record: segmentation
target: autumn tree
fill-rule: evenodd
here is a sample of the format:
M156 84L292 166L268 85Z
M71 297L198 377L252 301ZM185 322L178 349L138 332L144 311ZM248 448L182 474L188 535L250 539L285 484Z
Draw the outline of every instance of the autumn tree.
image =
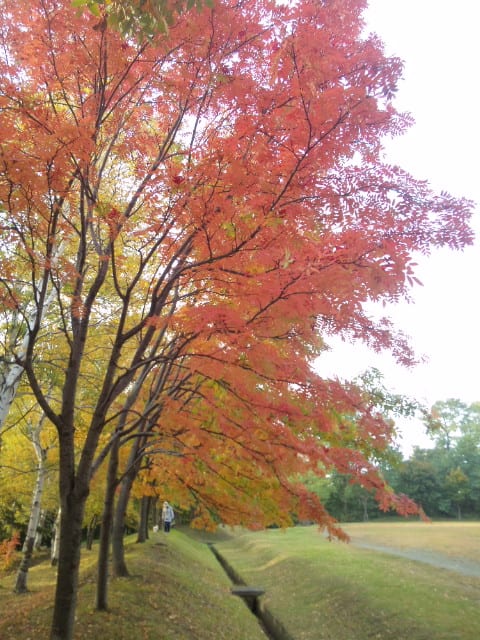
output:
M125 39L98 16L78 11L66 0L4 1L1 19L0 94L1 300L6 310L20 319L26 350L13 344L8 356L21 367L43 413L56 428L59 439L61 540L51 640L69 640L73 634L82 522L97 453L114 445L136 413L128 395L138 381L148 385L165 359L165 342L179 344L174 367L186 375L185 396L165 393L155 429L174 439L184 465L175 456L163 457L161 482L188 505L196 505L198 524L211 524L214 514L227 522L261 526L272 521L288 524L292 512L335 530L335 525L316 497L290 478L295 471L338 469L374 491L382 507L402 506L376 472L370 455L388 444L393 428L363 402L361 389L317 377L310 365L332 334L363 340L376 349L389 348L403 364L413 361L408 347L386 319L374 322L365 310L366 301L399 300L414 282L413 252L428 253L433 246L460 248L472 239L468 223L472 204L445 194L435 195L426 183L382 162L382 137L402 133L411 122L391 104L402 69L399 59L385 57L379 39L363 35L362 0L307 1L290 6L267 1L219 2L197 14L183 13L165 34L143 41ZM48 387L54 372L61 375L52 394ZM51 344L56 347L47 360L41 358Z

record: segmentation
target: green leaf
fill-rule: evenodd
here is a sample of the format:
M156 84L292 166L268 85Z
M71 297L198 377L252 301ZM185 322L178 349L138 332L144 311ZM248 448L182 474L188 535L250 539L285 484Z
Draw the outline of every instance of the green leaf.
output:
M92 1L88 2L88 7L91 13L96 16L99 17L101 16L101 13L97 2L90 2Z

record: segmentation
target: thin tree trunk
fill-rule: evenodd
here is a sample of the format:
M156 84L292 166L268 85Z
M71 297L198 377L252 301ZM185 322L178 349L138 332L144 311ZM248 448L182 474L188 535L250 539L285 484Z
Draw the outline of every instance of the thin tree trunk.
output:
M152 525L154 525L158 524L158 496L153 497L152 495L151 504L151 519Z
M144 543L148 538L148 521L150 510L151 499L150 496L142 496L141 503L139 528L136 543Z
M18 594L25 593L28 591L27 586L27 578L32 556L33 555L34 541L34 537L27 537L23 549L23 556L17 573L14 591Z
M0 432L5 422L16 394L23 371L23 367L16 363L11 363L6 372L0 375Z
M7 337L10 355L16 352L17 357L10 362L2 362L0 368L0 434L8 415L9 411L17 392L24 368L20 362L25 357L30 339L29 324L27 318L27 328L20 343L20 337L23 325L23 321L17 322L19 316L14 312L12 319L12 325ZM33 321L37 315L33 314Z
M61 507L60 507L57 514L54 524L53 529L53 539L51 549L51 565L55 567L58 563L59 555L60 540L61 520Z
M45 418L44 414L36 426L31 428L31 436L37 459L37 476L33 493L32 503L26 537L23 548L23 557L17 575L15 589L15 593L25 593L27 590L27 578L32 556L40 518L41 510L41 501L47 472L46 465L47 449L42 448L40 440L40 435Z
M34 546L37 536L41 513L41 503L46 475L46 470L43 463L37 469L37 477L33 493L32 503L26 537L22 550L24 552L27 548L29 539L32 538L32 550Z
M40 550L42 543L43 534L43 530L45 522L46 514L45 510L41 510L39 520L35 537L34 545L34 549L38 551Z
M34 494L26 538L23 548L23 557L17 575L15 589L15 593L23 593L27 591L27 577L35 542L40 516L40 506L46 473L45 465L41 465L38 470L37 479L34 490Z
M136 475L135 470L131 469L124 477L120 486L120 491L117 500L112 530L112 567L113 575L120 577L125 577L129 575L125 560L124 547L124 529L125 517L130 496L131 489Z
M363 497L362 496L361 501L363 508L363 521L366 522L369 520L368 507L368 497Z
M125 577L129 575L125 560L124 545L124 526L126 513L132 487L141 465L142 457L139 453L142 449L144 442L143 438L139 437L135 439L130 451L127 463L127 471L122 480L116 506L112 530L112 566L113 574L118 577Z
M110 452L107 479L107 485L105 494L100 536L97 578L96 603L97 610L107 610L108 606L108 559L109 555L114 508L115 491L118 484L117 480L117 476L119 457L119 438L116 439Z
M13 328L11 333L8 337L11 349L11 353L16 352L16 356L15 360L8 364L0 367L0 436L5 422L17 392L24 369L21 363L25 356L29 347L31 337L30 328L41 321L52 302L56 294L55 288L52 288L50 292L44 300L40 310L38 308L26 316L26 328L25 332L17 351L16 346L23 323L17 324L13 322ZM62 243L52 257L52 264L56 264L63 251Z
M97 514L94 514L91 519L88 525L87 532L86 545L86 549L90 551L92 549L95 532L98 525L99 519Z

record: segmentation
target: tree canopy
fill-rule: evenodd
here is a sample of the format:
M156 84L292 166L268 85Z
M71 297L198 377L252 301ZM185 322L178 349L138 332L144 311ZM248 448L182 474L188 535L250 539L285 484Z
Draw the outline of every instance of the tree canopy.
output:
M192 510L203 527L220 520L254 526L291 523L293 517L313 520L341 535L317 496L296 480L299 473L349 472L360 485L373 489L381 506L408 512L414 505L394 495L374 466L395 429L383 416L371 388L320 378L311 365L333 334L391 350L402 364L414 361L408 345L387 319L372 321L365 304L404 298L415 281L414 255L442 245L460 249L471 241L471 202L431 191L428 184L383 161L383 136L401 134L412 121L393 104L402 61L386 57L378 37L364 35L361 15L365 2L351 0L307 1L290 6L268 1L219 1L198 13L180 12L167 32L144 40L125 37L93 12L79 12L68 0L4 1L0 25L0 200L0 292L3 348L1 392L12 395L11 371L23 373L27 386L58 436L61 542L52 639L72 637L82 522L92 477L110 453L114 478L131 453L149 457L141 470L144 483Z

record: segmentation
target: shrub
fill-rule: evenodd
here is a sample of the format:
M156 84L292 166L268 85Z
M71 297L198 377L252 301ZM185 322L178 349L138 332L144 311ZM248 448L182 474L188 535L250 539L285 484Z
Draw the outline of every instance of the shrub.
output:
M16 560L16 550L20 543L20 536L18 531L15 531L10 539L6 539L0 542L0 570L7 571L11 569L14 565Z

